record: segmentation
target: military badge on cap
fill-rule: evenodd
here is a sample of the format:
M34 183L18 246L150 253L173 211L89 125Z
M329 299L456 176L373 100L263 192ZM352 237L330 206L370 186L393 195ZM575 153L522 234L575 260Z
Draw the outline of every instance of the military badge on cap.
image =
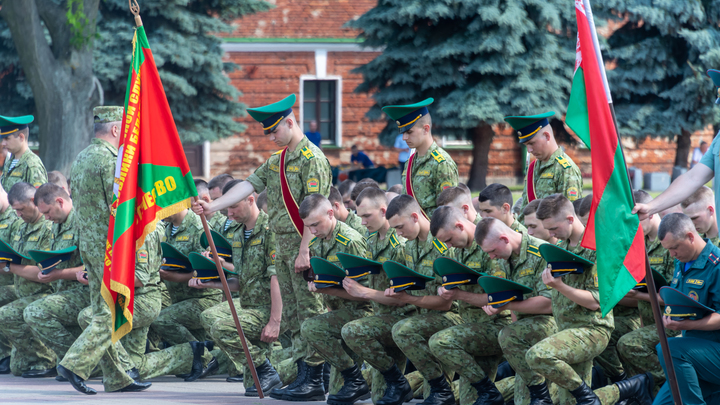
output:
M370 274L379 274L383 268L381 263L362 257L340 252L336 255L345 270L346 277L356 280L362 280Z
M549 118L555 115L554 111L544 113L530 116L508 116L503 119L510 124L512 128L517 131L519 142L524 143L530 140L545 126L549 125Z
M34 121L34 116L30 115L25 115L27 116L13 117L0 116L0 139L3 139L11 135L16 133L21 130L28 128L28 124Z
M492 307L497 308L504 306L511 302L524 300L524 294L532 293L533 289L524 285L502 278L491 276L483 276L478 279L478 283L488 295L488 302Z
M247 111L251 116L254 119L262 124L264 133L267 134L273 130L282 120L292 114L292 106L295 104L296 98L295 94L292 94L287 97L275 103L260 107L254 108L248 108Z
M171 245L165 242L161 242L161 245L163 257L162 264L160 268L161 270L178 272L181 273L189 273L193 271L192 265L188 257L183 254Z
M217 251L219 256L223 258L227 262L232 262L233 258L232 253L232 245L224 236L217 232L211 229L211 234ZM201 246L206 250L209 246L206 234L202 233L200 240Z
M420 118L429 113L427 106L434 102L434 98L429 98L415 104L386 106L381 109L392 119L395 121L401 134L402 133L406 132L412 128Z
M344 270L338 266L322 258L316 257L312 257L310 260L311 267L315 275L313 281L315 284L316 288L342 288L342 280L345 278L346 274Z
M38 267L44 275L46 275L53 271L59 264L68 260L72 257L72 253L78 249L75 245L64 249L54 251L28 250L28 255L36 262Z
M124 108L120 106L98 106L93 109L94 123L106 123L122 121L123 119Z
M467 266L453 259L446 257L438 257L433 263L433 269L436 274L442 278L442 286L449 290L465 284L476 284L479 277L487 275L484 273L478 272Z
M665 303L665 314L675 321L688 319L691 320L698 320L715 311L676 289L666 286L659 289L659 294Z
M189 260L193 269L193 278L199 279L205 281L218 280L220 277L216 265L214 261L196 252L191 252L188 257ZM228 274L236 275L237 273L224 268L222 269Z
M0 239L0 262L7 262L13 264L21 264L22 259L32 260L32 258L21 254L14 249L8 244L4 241Z
M425 290L426 282L434 280L434 277L425 276L399 263L390 260L383 263L383 268L390 280L390 288L397 292L407 290Z
M540 246L539 249L541 255L551 267L553 277L560 277L569 274L582 274L586 268L591 268L594 264L594 263L580 256L554 245L548 243Z

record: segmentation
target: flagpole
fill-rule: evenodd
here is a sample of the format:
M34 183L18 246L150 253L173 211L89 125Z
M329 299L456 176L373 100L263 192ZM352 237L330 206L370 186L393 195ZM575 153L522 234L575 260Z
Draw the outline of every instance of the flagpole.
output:
M646 248L645 251L645 278L656 327L661 346L663 358L664 358L667 372L667 381L670 387L673 399L675 405L681 405L683 404L669 347L659 303L658 295L653 277L648 255ZM614 106L612 100L603 60L598 41L591 7L590 0L583 0L583 4L590 28L593 41L595 54L601 74L614 126L618 140L618 145L625 163L624 147L623 148L618 128ZM632 200L633 206L636 204L631 186L630 195ZM626 175L630 184L630 177L626 166Z

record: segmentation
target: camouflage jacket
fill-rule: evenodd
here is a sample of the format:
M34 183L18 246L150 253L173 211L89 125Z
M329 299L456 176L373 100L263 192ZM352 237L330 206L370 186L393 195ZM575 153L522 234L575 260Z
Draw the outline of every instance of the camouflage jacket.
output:
M538 247L546 242L528 235L526 231L521 231L522 236L522 240L519 254L513 253L508 260L497 261L504 262L502 268L506 270L506 278L513 281L533 289L533 292L524 295L524 299L539 296L545 297L551 299L551 292L542 280L542 274L547 266L546 261L541 257ZM538 315L517 312L517 320ZM501 277L502 273L495 275Z
M73 204L76 213L75 220L77 229L81 229L78 242L81 255L86 266L91 266L91 271L100 272L97 276L102 276L104 258L110 215L110 205L113 199L113 190L118 149L105 140L94 138L88 147L79 153L71 169Z
M473 241L470 248L461 249L455 248L455 259L476 271L488 274L488 275L505 278L505 275L488 255ZM459 301L459 312L464 322L480 323L491 322L489 321L510 323L510 311L503 311L492 317L490 317L482 308L470 304L463 301ZM479 284L476 283L472 284L465 284L457 286L461 290L476 294L484 294L485 292Z
M237 222L233 220L226 220L223 226L221 231L219 231L224 237L230 241L234 240L236 237L238 232L243 228L243 224Z
M547 161L538 161L535 165L533 176L534 178L534 189L536 197L540 199L556 193L562 194L572 201L582 197L582 176L579 168L565 152L559 147L549 158ZM527 186L527 179L525 177L523 193L514 210L522 221L522 211L528 203Z
M656 238L654 241L650 242L645 237L645 243L651 267L660 273L666 280L669 283L673 276L674 270L674 260L666 249L662 247L660 240ZM644 326L655 324L651 303L643 300L638 300L638 309Z
M10 170L11 163L15 158L14 154L6 158L3 169L2 186L8 193L13 185L19 182L26 182L31 184L37 188L41 185L47 182L47 172L40 158L29 149L19 158L17 165Z
M336 221L336 225L329 240L316 238L312 239L309 245L311 256L323 258L342 268L343 267L338 258L336 253L340 252L359 256L363 256L367 250L366 243L362 236L348 225L340 221ZM367 310L371 310L371 303L364 301L350 301L337 297L328 295L324 295L325 303L334 310L340 309ZM366 279L359 282L368 287L368 281Z
M9 243L10 243L11 234L12 230L18 226L18 221L23 222L17 216L13 208L8 206L4 212L0 213L0 239ZM10 285L14 285L14 275L11 273L0 272L0 286Z
M173 225L169 222L164 229L164 234L161 239L175 248L186 257L192 252L200 252L204 250L200 243L200 239L203 233L203 228L201 218L189 209L186 215L175 233L173 233ZM192 298L213 298L219 301L222 295L222 291L215 289L198 289L190 287L185 283L180 283L165 281L166 285L174 303L180 302Z
M52 225L53 240L51 250L58 250L78 246L79 233L75 225L75 212L73 208L64 222L60 224L54 223ZM56 292L58 292L70 289L80 288L85 286L75 280L59 280L53 283ZM70 259L58 265L56 269L62 269L80 267L82 263L79 250L75 250L72 254Z
M430 277L434 277L434 280L427 282L424 290L409 291L413 295L418 296L437 295L437 290L442 284L442 279L433 271L433 264L436 259L441 256L454 257L455 253L454 249L448 247L442 242L433 238L429 233L428 238L424 241L417 239L406 241L405 248L405 265L417 272ZM454 313L458 313L458 303L454 301L449 311ZM428 309L420 308L419 312L423 314L434 311Z
M160 267L162 263L162 252L161 243L163 227L157 226L155 230L147 235L144 244L137 250L136 255L135 275L136 279L142 283L142 287L135 287L135 296L156 291L161 292L160 285L162 282L159 272Z
M304 136L294 151L288 151L286 155L285 164L287 180L292 196L298 205L310 194L321 194L328 197L332 181L330 164L322 151ZM282 196L279 172L281 151L277 151L253 173L247 179L258 194L267 188L268 213L270 220L270 230L276 234L297 234L295 227L290 219Z
M433 142L428 151L424 156L415 156L412 166L411 178L413 191L416 199L424 212L430 218L437 207L437 196L445 189L449 187L454 187L458 185L458 173L457 166L448 153ZM406 180L407 164L402 174L403 193L407 194Z
M369 259L382 263L389 260L405 264L405 239L398 236L394 228L389 228L386 233L385 237L381 239L377 231L369 235L366 239L367 250L365 256ZM375 315L388 314L410 314L416 312L416 308L412 305L406 305L401 307L384 305L376 302L372 302ZM390 287L389 280L385 272L381 270L378 274L371 274L368 276L369 282L369 287L379 291L384 291Z
M41 216L39 220L33 224L23 222L17 229L12 238L12 248L25 256L29 250L49 250L52 245L53 238L52 229L52 223ZM17 297L22 298L41 293L52 293L52 286L48 284L34 282L19 276L15 274L14 281ZM35 266L36 262L29 259L22 259L21 265Z
M603 318L600 309L592 311L574 302L556 290L552 290L552 304L553 314L557 323L558 331L571 328L582 327L596 327L603 328L611 332L614 328L614 321L613 312L616 310L611 311ZM598 286L597 267L593 266L591 269L587 269L581 274L569 274L562 276L563 282L567 285L574 288L589 291L596 300L600 302ZM580 243L574 247L569 246L569 241L564 240L557 243L560 247L594 262L596 261L596 252L592 250L582 247ZM636 308L630 308L636 310Z
M208 225L211 230L215 230L217 232L222 233L225 227L226 222L228 218L220 212L217 212L212 215L212 217L208 219Z
M268 215L261 211L249 238L245 239L245 225L241 224L232 241L233 251L233 262L238 279L240 303L243 308L271 307L270 278L276 275L275 266L275 242L274 235L269 229L269 220Z
M363 236L367 236L368 232L367 228L362 224L362 218L357 215L353 210L348 210L348 215L344 222L346 224Z

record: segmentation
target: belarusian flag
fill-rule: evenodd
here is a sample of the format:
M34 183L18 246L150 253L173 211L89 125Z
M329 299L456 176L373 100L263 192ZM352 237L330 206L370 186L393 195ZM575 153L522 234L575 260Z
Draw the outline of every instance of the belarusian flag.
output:
M592 168L593 200L582 246L596 250L597 260L598 285L600 294L600 305L604 317L645 275L645 250L643 234L637 215L631 213L633 206L632 192L621 147L619 143L610 107L609 90L607 93L602 59L595 40L596 36L589 0L585 0L586 8L581 0L575 0L578 35L575 72L566 120L569 127L591 148Z
M111 206L111 214L106 249L103 283L101 291L113 315L112 342L116 341L132 330L136 250L142 246L147 235L155 230L157 222L168 216L191 207L191 196L196 196L197 192L143 27L139 26L132 40L133 52L126 94L125 107L115 177L115 198Z

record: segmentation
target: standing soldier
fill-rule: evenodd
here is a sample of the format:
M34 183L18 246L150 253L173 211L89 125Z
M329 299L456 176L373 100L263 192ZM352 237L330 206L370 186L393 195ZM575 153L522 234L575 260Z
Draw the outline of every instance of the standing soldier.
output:
M67 378L74 388L84 394L96 394L95 390L86 386L84 381L89 378L95 366L99 363L103 372L103 382L106 391L137 391L147 389L152 384L137 382L127 375L118 358L116 346L111 343L112 316L110 310L101 293L104 265L104 258L109 224L119 140L123 111L122 107L97 107L93 110L95 137L89 146L80 152L71 169L72 190L76 212L76 226L84 231L79 233L79 246L84 265L88 273L91 303L93 314L92 321L70 348L58 366L58 373Z
M278 102L258 108L248 108L248 113L263 125L264 133L278 146L284 148L274 154L243 182L235 186L224 195L211 203L200 201L193 204L193 210L197 213L207 212L211 213L228 207L244 199L254 191L261 192L267 188L270 229L276 236L276 271L283 298L283 318L291 332L293 343L293 359L298 365L298 378L287 387L292 388L306 385L305 362L322 362L321 357L309 347L300 333L300 325L306 320L324 312L321 296L310 292L301 273L310 267L309 256L309 243L313 236L304 226L299 215L298 201L303 201L308 194L319 194L328 197L331 184L331 172L329 163L322 152L305 137L292 110L296 98L294 94ZM273 389L270 395L276 398L283 398L286 389Z
M556 193L561 193L572 201L582 197L582 180L581 173L578 167L566 153L558 146L548 119L556 113L552 111L546 113L530 116L509 116L504 118L517 132L520 143L526 146L528 152L537 158L529 163L522 196L515 205L513 211L519 215L518 219L522 222L523 218L522 213L525 206L536 198L543 198Z
M718 246L720 243L720 238L715 206L714 195L711 189L706 186L702 186L695 192L681 203L682 212L692 220L698 233L704 238L708 238L712 244Z
M15 212L9 204L6 191L0 186L0 239L9 243L11 231L18 218ZM14 275L10 273L5 273L0 274L0 307L1 307L17 299L14 283ZM0 374L6 374L10 373L10 357L12 348L9 342L0 333Z
M28 141L29 139L29 129L28 124L35 120L32 115L18 117L4 117L0 116L0 139L2 139L2 146L8 150L12 155L5 160L3 168L2 185L4 189L9 191L12 186L19 182L26 182L31 184L36 188L47 182L47 172L42 162L38 156L29 149Z
M415 153L410 157L403 173L403 181L404 193L414 197L420 206L422 213L428 221L437 206L436 200L438 196L445 188L458 186L458 175L457 166L448 153L438 146L434 140L431 132L432 122L427 106L433 103L433 97L414 104L408 105L385 106L381 109L392 119L395 120L400 132L410 148L416 149Z

